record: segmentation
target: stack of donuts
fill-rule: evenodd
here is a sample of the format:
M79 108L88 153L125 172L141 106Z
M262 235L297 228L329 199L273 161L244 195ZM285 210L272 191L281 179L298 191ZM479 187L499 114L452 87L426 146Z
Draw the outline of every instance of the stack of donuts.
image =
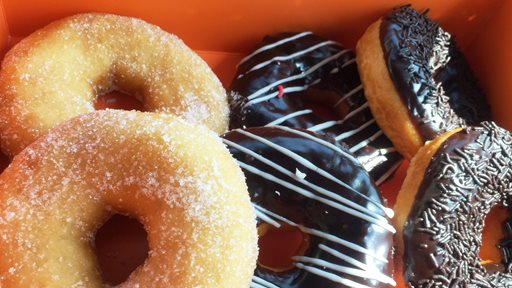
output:
M314 287L512 287L511 256L506 254L502 263L486 263L479 256L485 217L495 205L508 205L512 184L512 134L491 122L490 107L452 36L426 15L408 6L396 7L369 27L353 51L309 31L266 36L260 46L241 60L227 94L212 70L177 37L139 19L106 14L79 14L52 23L22 40L5 55L0 72L0 147L12 161L0 176L0 287L105 287L94 251L95 232L115 213L137 218L147 232L148 257L119 287L251 287L255 288ZM95 99L114 90L128 93L140 101L144 112L111 110L95 111ZM410 165L393 210L389 208L378 187L391 178L404 159Z
M177 37L141 20L108 14L80 14L57 21L23 39L5 55L0 73L1 114L0 123L2 150L13 160L0 177L0 287L105 287L94 250L95 231L113 214L122 214L138 220L146 229L149 251L144 263L133 271L119 287L247 287L251 280L257 255L257 238L255 218L242 172L217 135L227 129L228 106L225 91L209 67ZM120 90L132 94L142 102L146 112L133 112L112 110L94 111L94 98L111 90Z

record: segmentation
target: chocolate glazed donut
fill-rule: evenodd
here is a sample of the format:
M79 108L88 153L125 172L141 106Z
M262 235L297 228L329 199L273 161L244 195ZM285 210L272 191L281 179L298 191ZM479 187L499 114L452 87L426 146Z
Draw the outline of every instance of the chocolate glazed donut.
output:
M509 205L512 181L512 136L510 132L498 127L493 122L484 122L481 128L467 128L449 136L438 148L428 166L425 174L417 192L414 204L404 227L405 276L411 287L512 287L512 276L510 268L510 257L508 256L496 271L486 270L480 263L479 253L482 242L481 238L485 217L494 206L501 204ZM501 246L505 246L511 241L504 241Z
M419 13L407 5L394 9L389 14L370 25L356 46L358 67L370 108L378 123L397 149L404 157L411 159L418 150L426 141L453 129L470 125L478 125L481 121L490 120L490 110L483 93L478 86L467 62L453 40L452 36L427 17L426 13Z
M391 277L392 265L391 257L394 228L390 225L388 215L392 216L392 210L383 206L379 193L369 175L361 166L355 157L344 148L333 141L329 142L308 130L298 130L282 126L234 129L223 136L223 140L245 173L251 199L258 218L258 229L261 233L263 227L272 226L276 229L283 225L294 227L309 236L309 243L302 253L293 257L294 263L290 268L279 271L265 266L259 262L253 278L253 287L276 288L322 287L327 288L352 287L364 288L375 287L390 287L397 284Z
M483 93L476 84L477 83L464 56L457 47L450 34L444 31L437 23L430 20L425 13L421 14L409 6L404 6L393 10L389 16L385 17L381 25L381 42L390 74L403 101L409 109L411 118L424 140L430 140L443 133L452 129L469 125L478 125L481 121L490 119L490 110Z
M237 75L232 83L228 93L232 112L230 126L236 128L277 125L306 129L332 137L339 141L343 141L356 156L379 184L389 177L398 166L401 158L390 142L377 125L368 107L360 81L353 52L344 48L337 42L324 39L310 32L301 33L284 33L274 37L268 36L264 38L262 46L241 61L237 70ZM328 121L316 114L306 105L306 101L327 105L337 111L339 120Z

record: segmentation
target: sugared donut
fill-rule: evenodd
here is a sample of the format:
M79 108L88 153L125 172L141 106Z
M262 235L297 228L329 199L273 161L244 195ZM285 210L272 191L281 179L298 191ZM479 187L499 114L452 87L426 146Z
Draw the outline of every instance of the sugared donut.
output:
M493 207L502 204L509 205L512 180L512 134L490 122L483 122L483 127L461 129L443 134L420 149L412 161L395 206L396 217L398 256L403 256L405 281L412 287L512 287L512 275L510 269L510 258L504 259L504 263L494 263L493 269L485 269L479 254L482 243L482 232L486 216Z
M426 13L419 13L409 6L403 6L396 9L370 26L359 41L356 50L358 67L369 105L379 125L404 157L411 159L424 142L452 129L469 125L476 125L483 120L490 120L490 111L483 94L477 85L475 80L464 57L455 44L452 36L427 17Z
M241 61L228 93L232 114L230 126L234 128L279 125L305 129L333 137L338 141L344 142L379 184L383 182L398 167L401 157L377 125L368 107L359 78L353 52L344 48L337 42L324 39L310 32L301 33L284 33L274 37L268 36L264 38L262 46ZM307 103L315 103L333 110L338 115L331 119L325 119L321 115L327 113L315 113Z
M220 134L226 131L229 110L225 93L220 82L205 62L175 36L141 20L122 16L103 14L79 14L52 23L24 39L6 54L0 73L0 137L3 151L12 157L54 125L79 114L94 111L94 102L97 96L113 90L126 91L143 102L144 110L176 114L191 122L204 124Z
M223 136L225 143L245 174L250 196L258 218L258 231L261 238L277 229L298 229L302 234L302 242L289 263L269 265L260 259L253 278L254 287L322 287L326 288L351 287L390 287L396 284L392 277L392 238L394 230L389 221L392 211L384 206L371 177L348 150L332 141L330 142L307 130L297 130L283 126L259 127L232 130ZM260 246L260 253L265 254Z
M86 114L62 123L18 154L0 177L0 287L103 287L92 246L96 229L113 213L125 214L135 218L143 224L148 233L149 255L143 265L139 266L120 287L248 287L255 266L257 251L257 237L255 216L248 196L243 174L216 135L205 128L197 127L171 115L110 110Z

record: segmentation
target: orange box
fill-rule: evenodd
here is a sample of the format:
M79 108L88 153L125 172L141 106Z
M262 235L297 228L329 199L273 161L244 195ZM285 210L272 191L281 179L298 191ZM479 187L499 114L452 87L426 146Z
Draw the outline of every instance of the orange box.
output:
M228 86L235 72L235 67L239 60L256 47L264 35L287 31L297 31L310 30L327 38L339 41L349 48L354 48L357 41L368 25L395 6L405 3L401 1L350 0L292 0L286 1L264 0L255 1L239 0L208 1L202 0L177 1L169 0L148 0L143 3L136 0L111 1L103 0L26 0L0 0L0 55L25 36L53 21L79 12L104 12L136 17L157 25L181 38L207 61L220 78L224 85ZM512 32L512 1L500 0L434 0L428 1L410 0L411 5L419 10L430 8L429 16L440 22L444 29L456 37L458 44L466 54L483 88L487 92L495 120L502 126L512 130L512 114L507 110L512 108L512 52ZM399 188L407 166L403 166L397 173L396 177L382 187L389 196Z

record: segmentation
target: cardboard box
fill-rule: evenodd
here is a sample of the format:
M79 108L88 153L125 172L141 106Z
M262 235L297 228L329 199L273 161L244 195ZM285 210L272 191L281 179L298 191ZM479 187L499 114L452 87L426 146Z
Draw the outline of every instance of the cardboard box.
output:
M105 12L141 18L179 36L208 62L224 84L228 86L234 74L236 63L256 47L264 35L287 31L300 31L309 30L342 43L349 48L353 48L367 26L395 6L410 3L418 10L430 8L429 16L439 21L445 30L455 36L459 45L466 54L482 86L487 93L496 121L502 126L512 130L512 114L507 110L512 108L512 55L512 35L509 31L512 25L512 1L501 0L435 0L427 1L413 0L405 2L400 1L350 0L290 0L286 1L264 0L253 1L243 0L229 0L217 1L195 0L182 1L170 0L149 0L145 1L129 0L118 1L96 0L28 0L0 0L0 55L25 36L53 21L76 13L87 12ZM392 198L400 186L406 170L404 166L399 169L396 177L381 187L388 197Z

